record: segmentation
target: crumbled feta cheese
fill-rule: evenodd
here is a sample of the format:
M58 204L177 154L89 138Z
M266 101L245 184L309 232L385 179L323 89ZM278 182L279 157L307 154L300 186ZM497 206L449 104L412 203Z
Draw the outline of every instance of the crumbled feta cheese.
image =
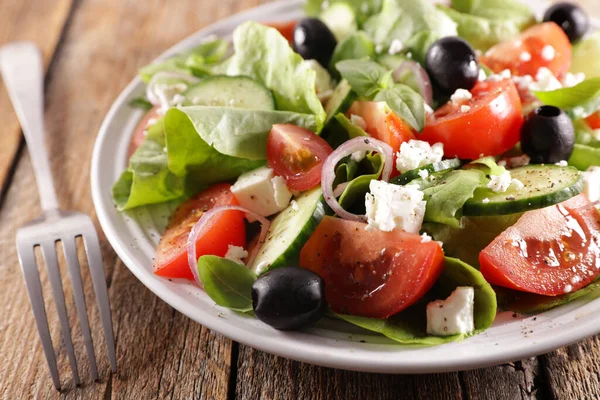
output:
M571 73L567 73L564 78L562 83L564 87L571 87L575 86L584 81L586 77L584 73L577 73L575 74Z
M570 281L572 284L576 284L581 281L582 278L581 277L576 275L577 276L573 276L570 280Z
M427 319L427 333L432 335L441 336L448 336L458 334L467 334L474 331L474 289L471 287L457 287L446 300L437 300L428 304L426 309Z
M159 114L163 116L170 107L179 105L185 101L185 97L181 95L189 86L184 83L177 83L171 84L161 83L157 83L152 87L152 91L158 100L160 106L159 109Z
M566 160L562 160L554 164L561 167L566 167L568 166L568 162Z
M571 285L567 284L564 288L564 293L570 293L573 289L573 287Z
M423 169L419 171L418 174L419 175L421 179L426 179L429 175L429 171L425 169Z
M547 61L551 61L555 58L556 54L554 47L550 45L546 45L542 50L541 55L543 59Z
M511 184L511 175L509 171L506 171L499 176L495 175L491 175L491 181L487 185L493 192L500 193L504 192L508 189Z
M227 251L225 255L225 258L229 259L239 264L245 265L242 259L247 257L248 253L244 248L239 246L235 246L230 244Z
M481 201L485 204L486 204L490 202L490 199L489 198L485 198Z
M367 126L366 121L361 117L357 115L353 114L351 114L350 117L351 122L355 125L360 127L361 129L366 130Z
M287 207L292 196L283 178L279 176L275 176L273 170L267 167L262 167L242 174L231 188L231 192L235 195L240 205L260 215L267 217L276 213Z
M432 237L427 234L428 233L423 233L421 236L421 243L427 243L432 241Z
M388 51L388 52L390 55L394 55L401 52L404 48L404 44L401 40L397 39L394 39L391 43L390 47Z
M531 61L532 57L530 53L525 51L520 54L519 58L521 62L527 62Z
M360 150L351 154L351 160L358 162L362 161L365 157L366 155L366 151L362 150Z
M450 99L454 103L459 103L471 100L472 99L472 95L468 90L462 89L457 89L452 95Z
M487 76L484 70L480 68L478 77L478 81L483 81L487 79Z
M530 75L526 75L524 76L513 76L512 79L519 89L523 91L528 90L530 90L531 85L535 82L532 76Z
M551 91L556 90L562 88L562 85L548 68L543 67L538 70L535 79L536 81L530 86L531 91Z
M590 168L583 173L584 183L585 183L584 190L585 194L591 202L595 202L600 201L600 167L596 166Z
M516 179L512 179L511 182L512 186L514 186L516 190L521 190L525 187L523 183L520 180Z
M466 113L470 111L471 109L471 107L467 105L461 105L460 111L463 113Z
M417 234L421 228L425 211L426 203L423 199L425 194L414 185L399 186L382 181L372 180L370 184L370 193L366 193L365 204L367 217L368 221L367 230L378 229L389 232L395 229L400 229L409 233Z
M397 168L399 172L403 173L432 163L441 161L443 156L443 143L437 143L432 146L428 142L417 140L412 140L401 144L400 150L397 154Z
M298 204L296 200L292 200L290 203L291 206L294 211L298 211L299 209L299 208Z

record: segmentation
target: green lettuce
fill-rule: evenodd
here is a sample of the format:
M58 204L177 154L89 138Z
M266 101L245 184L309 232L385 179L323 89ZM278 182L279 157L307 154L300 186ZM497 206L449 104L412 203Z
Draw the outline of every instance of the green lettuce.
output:
M579 118L587 116L597 111L600 104L600 77L596 78L587 79L576 86L564 88L546 92L538 91L534 93L543 104L554 106L565 110L575 118Z
M232 76L249 76L273 91L277 110L296 112L302 114L314 114L316 122L316 130L320 132L326 117L326 113L316 93L315 87L316 73L303 61L302 57L293 51L288 42L276 29L265 26L255 22L246 22L236 28L233 35L234 55L228 60L225 73Z
M186 52L171 57L165 60L150 64L140 69L139 73L144 82L148 83L155 73L164 71L184 73L201 77L212 73L212 69L226 57L228 51L229 45L227 41L222 39L217 39L205 42L194 48Z
M304 9L308 16L318 17L323 11L327 9L328 5L332 5L338 3L343 3L351 8L356 16L358 25L361 25L367 18L381 10L382 4L382 0L307 0Z
M368 330L379 333L397 342L404 344L429 345L436 345L461 340L466 335L455 335L443 337L428 335L426 331L426 313L425 309L428 301L447 298L458 286L472 286L475 292L474 322L475 330L473 334L481 332L489 328L492 324L496 315L497 306L495 293L483 277L480 272L460 260L446 257L444 271L430 292L422 300L405 310L385 320L371 318L337 314L340 319Z
M584 119L576 119L573 123L575 130L575 143L595 147L600 147L600 140L597 139L593 131L588 124Z
M570 70L573 73L584 73L588 79L589 78L600 77L600 31L596 31L582 39L582 40L573 46L572 53L572 60Z
M536 19L530 7L520 0L451 0L452 6L457 12L468 14L488 20L493 21L509 21L515 24L520 31L536 23Z
M600 166L600 147L593 147L589 145L579 144L576 143L573 152L570 157L568 161L569 165L573 166L580 170L584 171L593 166Z

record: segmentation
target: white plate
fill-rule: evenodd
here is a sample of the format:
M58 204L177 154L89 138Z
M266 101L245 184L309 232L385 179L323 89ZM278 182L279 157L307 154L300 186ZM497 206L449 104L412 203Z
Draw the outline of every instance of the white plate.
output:
M159 297L176 309L199 323L236 341L279 356L323 366L361 371L395 373L428 373L461 370L493 365L544 353L596 334L600 332L600 299L593 301L580 300L539 315L535 318L513 318L511 314L500 314L489 331L458 343L451 343L435 347L401 346L377 335L362 331L338 321L325 320L313 328L298 332L279 332L255 319L241 316L223 308L217 307L203 291L188 283L174 282L155 276L152 272L152 261L155 246L170 211L168 207L160 206L135 211L126 215L115 211L109 190L126 166L126 154L131 134L142 113L127 106L130 100L143 94L145 86L137 76L115 101L101 127L93 153L91 177L93 201L103 230L118 255L139 280ZM161 58L195 46L210 35L227 36L240 23L249 19L271 21L295 19L302 16L300 0L269 4L231 17L193 35L167 51ZM536 1L536 9L543 10Z

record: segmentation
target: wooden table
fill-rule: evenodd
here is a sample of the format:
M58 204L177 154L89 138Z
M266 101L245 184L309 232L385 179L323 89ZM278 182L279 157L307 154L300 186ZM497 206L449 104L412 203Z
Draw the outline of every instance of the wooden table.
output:
M101 235L104 260L112 305L119 370L116 375L110 375L97 310L91 306L91 323L101 371L100 383L92 383L77 321L72 317L73 334L83 380L82 387L74 388L64 349L60 350L58 361L62 373L63 391L59 393L53 389L37 334L17 260L14 243L15 229L41 212L29 156L4 88L0 85L0 118L3 128L0 140L0 396L4 399L99 398L107 399L276 398L363 399L434 398L513 399L545 398L576 399L600 397L600 340L596 337L542 356L491 368L455 373L424 375L382 375L350 372L317 367L272 356L234 342L199 325L167 306L139 282L115 255L105 237ZM258 5L262 0L150 0L143 2L132 0L0 0L0 44L13 40L33 40L42 47L47 68L46 122L53 169L61 207L95 215L90 194L90 155L100 124L114 99L135 74L137 69L189 34L231 14ZM43 285L54 344L60 347L60 333L48 282L42 270ZM75 315L72 294L63 268L63 280L70 317ZM84 266L83 273L89 305L94 305L90 278ZM599 0L586 0L589 10Z

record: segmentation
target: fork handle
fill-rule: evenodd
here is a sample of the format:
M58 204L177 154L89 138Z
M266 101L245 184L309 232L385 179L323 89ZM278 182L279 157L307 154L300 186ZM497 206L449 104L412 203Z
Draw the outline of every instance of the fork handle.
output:
M53 183L51 169L45 144L44 117L44 94L43 90L44 80L43 63L40 50L33 42L14 42L0 48L0 71L3 77L8 93L21 125L30 153L40 195L41 204L44 211L58 210L58 203L55 188Z

